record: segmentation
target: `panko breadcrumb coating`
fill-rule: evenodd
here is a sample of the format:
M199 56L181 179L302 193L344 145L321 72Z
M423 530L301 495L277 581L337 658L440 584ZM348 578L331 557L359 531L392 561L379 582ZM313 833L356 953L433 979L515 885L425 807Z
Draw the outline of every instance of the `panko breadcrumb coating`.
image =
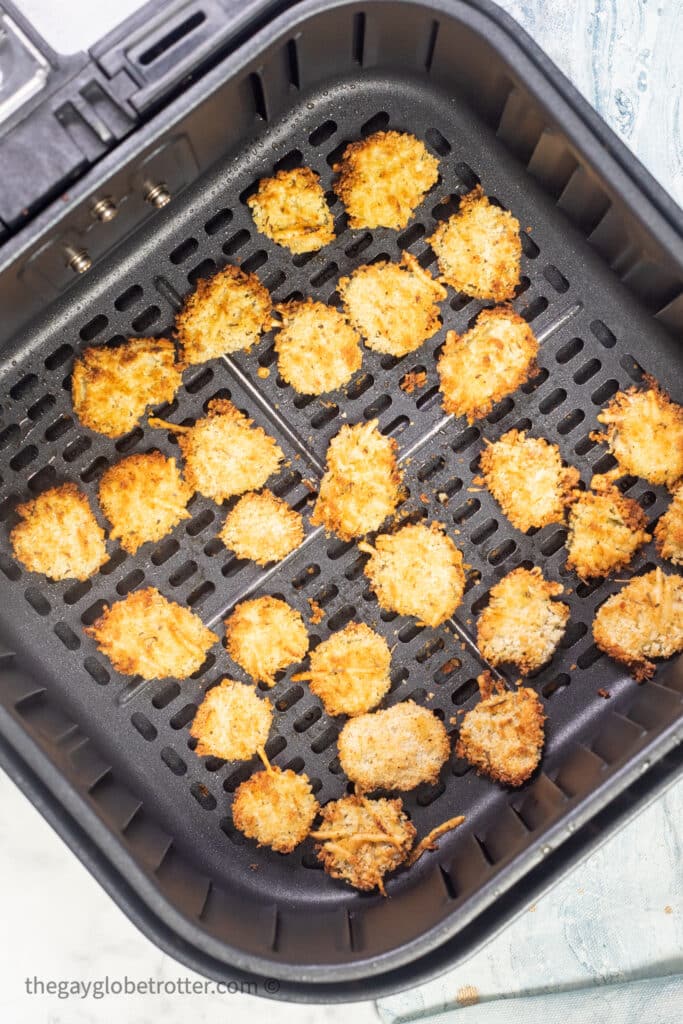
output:
M183 365L176 362L174 345L169 339L133 338L118 347L88 347L74 361L72 380L72 399L75 412L81 422L88 428L114 438L134 429L149 406L171 402L181 383Z
M567 567L574 570L581 579L606 576L629 563L637 550L652 538L646 530L647 518L640 505L634 500L625 496L602 476L594 476L591 485L592 490L587 492L577 491L569 513L569 532L566 543L568 553Z
M436 783L441 767L451 752L448 737L442 721L430 710L408 700L386 709L352 718L345 724L338 738L339 759L344 772L362 791L370 791L378 789L409 790L424 782Z
M654 534L658 551L662 558L670 559L674 564L683 565L683 483L674 491L672 500L667 510L660 518L655 528Z
M396 458L397 442L379 433L377 419L351 426L345 424L330 442L327 452L327 468L320 485L319 493L311 519L312 525L322 525L328 531L347 541L378 529L386 519L395 511L401 497L402 474L398 467Z
M339 310L309 298L305 301L293 301L281 304L276 309L282 320L282 326L275 335L275 349L278 355L278 370L283 379L299 393L317 395L337 389L349 381L362 364L362 354L359 335Z
M540 528L555 522L563 522L566 508L579 481L580 475L576 468L563 466L558 446L542 438L528 437L525 432L513 429L501 436L499 440L493 443L485 439L485 447L480 458L480 466L486 485L513 526L524 532L532 528Z
M321 699L327 713L331 715L357 715L372 710L389 690L391 684L390 675L391 654L385 639L363 623L352 622L324 641L311 653L309 671L292 676L292 681L308 680L311 691Z
M232 806L232 816L235 827L250 839L256 840L259 846L267 846L280 853L291 853L308 835L319 809L319 804L312 792L308 775L298 774L289 769L283 771L276 766L257 772L237 787Z
M634 578L619 591L606 600L598 610L593 621L593 635L596 645L612 658L627 665L634 678L640 682L653 676L656 668L651 658L668 658L683 651L683 575L666 574L658 567L647 574Z
M335 239L333 216L327 204L318 173L307 167L277 171L273 177L260 179L256 193L247 199L257 229L276 243L289 249L294 253L317 251Z
M85 632L95 639L99 650L107 656L116 670L127 675L140 675L143 679L184 678L197 671L203 663L208 650L218 639L217 635L205 626L199 617L186 608L166 599L155 587L130 592L125 598L106 608L102 614Z
M108 558L105 541L105 533L96 520L87 497L74 483L66 483L43 492L37 497L15 508L22 521L11 530L10 539L15 556L28 570L41 573L53 580L74 579L83 581L96 572Z
M219 503L235 495L260 488L278 469L284 455L275 440L243 414L229 400L213 399L209 404L207 417L197 420L193 427L180 428L178 441L185 461L185 475L188 486Z
M181 348L183 360L188 364L196 364L241 350L247 350L259 340L261 333L270 327L272 304L268 290L254 273L246 273L237 267L229 265L209 278L199 281L195 291L188 296L175 321L176 332Z
M461 724L456 749L457 756L465 759L476 768L478 772L507 785L519 786L529 778L539 763L544 742L544 728L545 716L542 702L533 689L524 686L510 692L499 686L497 693L491 694L489 685L479 677L483 700L465 715Z
M683 478L683 406L674 403L651 376L645 376L646 390L633 387L624 392L618 392L596 419L607 426L606 433L597 432L591 435L594 440L606 442L611 453L616 459L622 472L642 477L652 483L664 485L673 490Z
M269 596L264 596L239 603L225 622L227 648L231 658L256 680L264 682L271 687L276 683L275 674L303 658L308 650L308 634L302 617L299 612L280 599Z
M371 799L358 795L352 795L327 803L321 810L322 823L320 828L311 834L316 841L316 853L326 872L333 878L344 880L356 888L367 892L377 887L384 895L384 876L405 862L415 842L416 830L404 810L401 799Z
M446 289L428 273L410 252L403 252L400 263L381 261L356 268L350 276L339 279L337 289L351 323L362 334L368 349L400 358L417 349L440 329L442 323L438 303L447 297Z
M198 741L195 751L198 756L212 756L228 760L248 760L267 742L272 722L272 705L268 699L259 697L254 687L226 678L207 691L190 726L190 735Z
M461 199L458 211L440 225L428 241L436 255L443 278L458 291L477 298L501 302L512 298L520 281L521 249L518 220L510 213L489 202L480 187L478 186Z
M183 480L175 459L165 457L159 450L143 454L132 454L107 469L100 480L98 501L112 526L110 539L120 538L121 547L133 555L145 542L160 540L182 520L191 517L186 507L194 492Z
M266 489L258 493L251 492L244 495L228 514L219 536L223 543L242 559L250 559L260 565L283 559L303 542L304 534L302 516L285 502Z
M376 539L374 548L364 542L358 547L371 555L364 570L383 609L405 615L412 615L427 626L436 627L453 615L462 599L466 582L462 554L445 532L442 524L434 522L428 525L422 523L405 525L395 533L380 535Z
M538 350L538 342L527 322L509 307L501 306L481 311L473 327L462 335L449 331L437 364L444 410L457 416L465 415L470 423L488 414L498 401L515 390L533 376L536 369L535 361Z
M565 632L570 613L568 605L551 599L564 591L563 585L545 579L539 567L530 569L518 568L509 573L491 589L489 602L480 615L477 626L477 642L483 656L491 665L513 664L524 674L528 674L545 665L552 657Z
M385 227L398 230L406 226L424 197L437 181L439 174L439 160L429 153L423 143L411 134L392 131L380 131L347 146L340 162L332 168L339 176L333 188L346 207L351 229Z

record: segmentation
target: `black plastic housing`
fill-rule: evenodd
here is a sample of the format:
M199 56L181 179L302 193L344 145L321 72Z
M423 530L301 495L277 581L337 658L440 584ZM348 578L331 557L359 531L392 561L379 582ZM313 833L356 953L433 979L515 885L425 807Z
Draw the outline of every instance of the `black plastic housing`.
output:
M47 206L5 244L0 275L3 417L0 427L0 628L8 651L0 663L0 751L6 768L138 925L174 956L216 978L277 978L277 993L260 984L259 993L303 1000L360 999L412 984L468 953L679 769L683 664L661 665L654 680L639 686L590 644L593 611L619 584L584 585L564 569L563 532L554 526L525 536L512 529L488 494L472 488L483 440L520 426L555 441L586 482L610 465L604 449L589 438L598 412L613 393L652 372L679 402L683 399L681 213L514 23L488 2L308 2L276 16L92 167L59 202ZM474 569L463 607L445 629L431 630L380 612L366 584L359 552L308 528L305 544L282 564L263 572L230 556L215 539L222 518L213 503L196 498L188 521L157 547L127 558L112 544L110 562L88 584L49 584L14 563L8 543L16 502L66 478L76 480L95 499L100 473L123 454L157 447L174 454L173 437L145 426L114 443L83 428L72 416L68 376L75 351L132 334L168 334L178 305L200 277L230 261L257 272L279 301L297 292L335 302L335 280L355 266L408 248L428 267L434 259L425 239L478 179L524 226L523 282L514 303L541 340L541 374L473 427L442 416L433 358L448 329L464 330L482 304L449 294L442 333L400 362L365 352L363 368L343 393L303 402L278 380L270 335L252 352L190 370L167 419L194 419L215 394L227 395L276 436L292 463L273 486L307 516L330 438L347 422L378 417L381 430L397 438L410 494L401 515L445 521ZM412 697L435 709L454 733L456 713L477 703L475 678L484 666L471 627L494 581L521 563L536 563L570 589L571 627L557 657L531 681L548 705L548 744L541 771L517 792L494 786L452 758L436 786L421 788L405 799L420 834L454 813L466 813L467 822L415 867L388 882L389 899L358 894L321 874L308 842L289 859L251 846L232 827L228 803L239 781L254 768L197 759L186 730L205 689L223 675L242 678L221 647L191 680L141 684L116 676L81 630L108 603L145 584L189 605L213 626L247 593L280 593L308 618L313 597L326 613L310 633L320 640L353 617L365 619L396 645L390 703ZM442 178L405 232L350 232L336 202L336 243L309 258L293 257L255 232L245 201L259 177L277 167L309 163L330 187L332 165L346 142L384 126L413 131L441 158ZM271 691L278 719L267 751L276 763L309 773L323 802L346 791L333 746L341 723L328 720L314 696L288 680L296 666ZM656 518L667 505L666 491L628 477L621 485ZM64 245L88 251L95 265L78 281L65 264ZM120 215L109 224L94 224L89 209L102 194L116 198ZM142 197L150 182L165 184L173 199L155 212ZM418 369L427 373L426 387L409 396L398 387L405 372ZM621 578L661 563L650 544ZM253 20L263 22L270 8L254 5Z

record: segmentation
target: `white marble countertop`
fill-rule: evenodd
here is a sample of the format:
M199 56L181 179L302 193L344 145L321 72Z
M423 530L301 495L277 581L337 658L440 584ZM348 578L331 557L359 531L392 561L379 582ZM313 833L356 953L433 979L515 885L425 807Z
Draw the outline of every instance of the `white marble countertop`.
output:
M351 1016L359 1024L379 1019L371 1002L345 1006L299 1006L260 1002L248 995L186 994L86 997L28 993L26 979L84 982L104 979L202 980L161 952L139 933L4 774L0 776L0 892L4 914L4 945L0 973L0 1019L8 1024L102 1024L111 1020L136 1024L163 1019L166 1024L254 1021L265 1013L272 1024L340 1024ZM570 876L476 956L434 983L381 1002L384 1020L409 1019L458 1006L457 1019L466 1024L510 1018L483 1015L485 1003L467 1008L469 998L491 999L510 994L510 979L517 979L516 992L567 983L582 985L637 978L644 959L633 954L649 940L648 961L662 975L681 971L680 836L672 822L681 820L683 785L677 787L593 857L579 879ZM525 27L675 198L683 206L683 4L678 0L502 0L500 5ZM91 0L16 0L57 50L72 52L90 44L139 5L135 0L118 0L116 5L93 4ZM656 1024L675 1024L667 1009L681 1003L680 979L661 992ZM621 895L594 880L616 874L623 862L632 884L616 887ZM631 998L631 1008L655 1005L647 991ZM570 1020L570 1000L551 1012ZM531 1022L534 1009L527 1003L515 1010ZM656 1022L651 1012L630 1019ZM653 838L649 848L639 841L645 834Z

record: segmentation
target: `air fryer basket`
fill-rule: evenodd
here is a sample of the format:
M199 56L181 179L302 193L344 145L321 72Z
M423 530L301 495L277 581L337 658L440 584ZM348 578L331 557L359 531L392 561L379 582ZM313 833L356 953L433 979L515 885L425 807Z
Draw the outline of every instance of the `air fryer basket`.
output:
M4 347L2 372L0 596L5 654L0 673L3 761L141 927L185 961L219 978L264 975L279 979L279 994L299 998L355 998L408 983L463 953L511 912L554 850L576 852L581 826L618 797L650 763L666 764L681 724L682 665L663 666L641 687L590 643L593 612L620 583L583 584L565 570L564 530L555 525L524 536L512 528L486 491L473 484L482 443L516 426L554 441L587 482L614 462L590 437L599 410L615 392L652 373L678 402L683 399L680 344L672 337L681 311L676 212L643 173L594 148L596 138L564 100L535 50L484 4L304 3L277 19L167 110L165 131L131 154L125 172L133 182L142 153L168 148L167 178L184 152L185 168L222 158L101 260L83 279L67 289L38 245L11 268L22 290L48 281L58 296L23 328ZM539 375L474 425L443 416L434 359L448 329L466 330L482 304L450 293L440 334L401 361L366 351L362 368L341 395L299 397L278 378L271 334L252 352L190 369L176 400L159 414L180 424L201 416L212 396L226 396L278 439L289 461L272 488L308 515L330 439L342 425L375 417L399 445L409 495L399 516L444 521L471 567L466 599L453 621L436 631L380 610L362 571L366 555L309 527L302 547L266 572L233 557L216 538L224 512L199 495L191 503L192 518L152 549L130 557L112 544L110 562L88 583L48 583L13 562L7 540L17 501L66 479L78 481L94 500L102 470L126 453L154 448L176 455L174 436L143 425L114 443L81 427L70 408L69 373L75 350L137 334L168 334L180 302L198 280L230 261L257 272L278 301L303 294L334 303L336 280L357 265L410 250L427 267L435 262L425 239L477 181L523 224L523 279L515 305L541 340ZM568 588L571 623L556 658L530 681L547 705L547 746L540 771L517 792L495 786L453 756L436 786L423 786L404 799L420 835L456 812L467 822L410 870L387 883L389 898L358 893L322 874L309 841L289 858L253 846L231 826L230 795L255 767L196 758L187 729L205 689L224 676L246 678L219 645L190 680L145 683L117 676L82 631L104 607L137 587L154 585L214 626L246 595L276 594L303 612L314 644L353 619L365 620L395 644L390 704L411 697L435 710L454 734L456 713L477 703L476 675L486 666L475 646L473 625L492 584L517 565L537 564ZM255 232L245 201L260 176L280 167L311 165L330 189L333 165L347 142L384 127L415 132L440 157L442 178L404 232L350 230L332 192L337 240L319 253L292 256ZM322 803L347 791L334 746L341 723L328 718L306 687L290 682L295 666L274 687L275 726L266 750L275 764L307 772ZM655 518L667 507L666 491L629 477L620 486ZM650 543L620 580L660 564ZM414 369L426 372L426 385L408 395L398 385ZM325 610L321 623L312 625L310 599ZM122 182L121 161L109 181Z

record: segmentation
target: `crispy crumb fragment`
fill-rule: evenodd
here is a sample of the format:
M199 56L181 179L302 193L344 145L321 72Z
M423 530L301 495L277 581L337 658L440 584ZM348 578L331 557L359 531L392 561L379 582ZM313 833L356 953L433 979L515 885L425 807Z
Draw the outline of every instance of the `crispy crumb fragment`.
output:
M348 276L340 279L337 288L350 322L362 335L368 349L399 358L417 349L440 329L442 323L438 303L446 298L446 289L428 273L410 252L403 252L400 263L381 261L358 267Z
M310 598L306 600L311 609L310 620L311 624L316 625L323 621L325 615L325 611L315 599Z
M345 714L351 716L367 712L377 706L391 686L390 673L391 655L386 640L363 623L352 622L318 645L311 653L309 669L292 677L292 681L308 680L311 691L321 699L327 713L331 715Z
M427 381L427 375L425 371L418 371L414 372L409 372L404 375L399 383L399 387L407 394L411 394L418 389L424 387Z
M176 331L181 348L183 360L188 364L196 364L249 348L257 343L262 333L270 328L272 303L269 292L254 273L246 273L236 266L229 265L211 277L199 281L194 292L188 296L176 318Z
M634 678L640 682L654 675L656 667L651 659L666 658L683 651L683 576L664 573L659 567L647 574L634 578L600 606L593 621L593 635L596 645L612 658L627 665Z
M197 616L188 609L168 600L154 587L130 592L125 598L105 608L102 615L84 631L96 640L99 650L107 656L116 670L126 675L139 675L144 679L175 677L181 680L197 671L203 664L207 651L219 639Z
M565 591L561 584L544 579L541 569L536 566L530 570L520 567L509 573L491 589L489 602L480 615L477 626L477 642L484 657L491 665L513 664L525 675L545 665L552 657L565 632L570 613L568 605L551 599Z
M657 549L661 557L671 560L674 564L683 565L683 483L674 491L671 503L656 525L654 533Z
M268 595L239 603L225 622L227 650L232 659L257 681L261 681L272 687L276 683L275 674L303 658L308 650L308 634L302 617L299 612L280 599Z
M103 346L86 348L74 361L72 377L72 399L75 413L86 427L110 437L115 438L133 429L149 406L171 402L181 383L183 365L176 362L174 344L167 339L133 338L114 348Z
M212 756L228 760L248 760L264 746L268 738L273 716L272 705L268 699L259 697L254 687L226 678L207 691L190 726L190 735L198 741L195 751L198 756Z
M481 311L473 327L460 337L455 331L449 331L437 365L445 412L464 416L471 422L488 414L498 401L515 390L533 376L536 368L535 360L538 350L538 342L527 322L509 307L501 306Z
M275 349L278 354L278 368L281 376L300 394L318 395L341 388L361 366L362 354L359 335L340 311L321 302L315 302L310 297L306 300L283 303L275 308L283 323L275 336Z
M259 493L250 492L241 497L227 517L219 536L223 543L242 559L250 559L260 565L283 559L303 542L304 533L302 516L283 500L275 496L271 491L265 489Z
M652 538L646 530L647 518L638 502L625 496L602 476L594 476L591 485L591 491L576 491L569 513L569 532L566 543L568 553L567 567L574 570L582 579L606 576L629 563L637 550Z
M267 846L280 853L291 853L308 835L319 809L319 804L312 792L308 775L296 773L290 769L283 770L269 766L266 770L257 772L239 785L235 793L232 806L232 815L235 826L250 839L256 840L259 846Z
M350 229L386 227L398 230L406 226L425 195L439 179L439 160L429 153L423 143L411 134L392 131L381 131L346 146L341 162L332 168L339 176L333 187L347 209Z
M10 540L15 557L30 571L42 573L51 580L75 579L83 581L95 573L108 558L105 541L105 533L96 520L87 497L74 483L66 483L45 491L30 501L16 505L16 511L22 520L11 530Z
M260 179L256 193L247 199L257 230L293 253L302 253L316 251L335 240L333 215L327 204L319 176L310 167L299 167L289 170L278 170L272 177Z
M499 302L512 299L520 282L521 266L521 246L518 220L510 213L491 203L479 185L461 199L458 211L437 227L429 242L436 255L443 278L456 290L477 298Z

